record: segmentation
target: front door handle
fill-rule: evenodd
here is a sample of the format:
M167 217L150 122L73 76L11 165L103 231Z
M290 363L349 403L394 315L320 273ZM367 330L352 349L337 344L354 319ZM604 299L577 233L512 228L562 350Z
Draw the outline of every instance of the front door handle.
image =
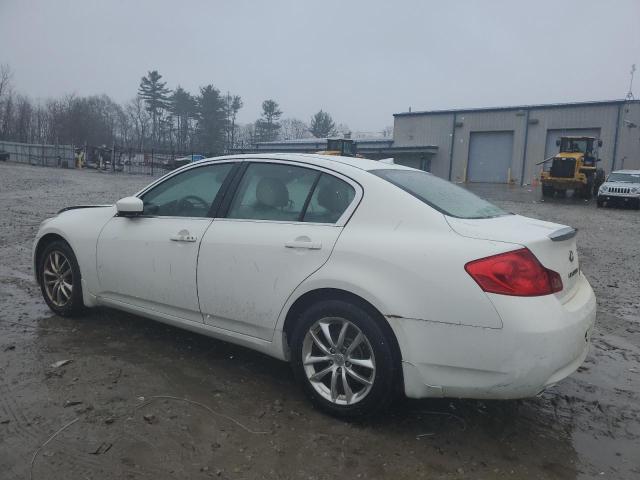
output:
M171 241L182 242L196 242L197 240L197 236L193 235L192 235L186 230L181 230L178 234L171 236L170 239Z
M304 236L302 237L297 237L294 241L290 241L285 243L285 248L298 248L303 249L318 250L322 248L321 242L314 242L308 237Z

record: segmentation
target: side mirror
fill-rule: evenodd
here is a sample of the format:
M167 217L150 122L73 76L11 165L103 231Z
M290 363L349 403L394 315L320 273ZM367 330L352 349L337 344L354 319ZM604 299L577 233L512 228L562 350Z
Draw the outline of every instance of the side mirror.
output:
M601 139L599 139L597 143L598 145L598 147L602 147L603 143Z
M560 146L560 139L556 139L556 146Z
M116 206L117 212L119 216L135 216L143 213L144 204L142 200L136 197L126 197L121 199L116 202Z

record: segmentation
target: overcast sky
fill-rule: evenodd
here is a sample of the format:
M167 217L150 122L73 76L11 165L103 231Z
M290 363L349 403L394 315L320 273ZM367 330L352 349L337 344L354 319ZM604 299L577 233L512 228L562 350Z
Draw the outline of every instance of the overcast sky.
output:
M172 88L179 85L194 93L205 83L242 96L245 105L239 116L241 122L254 121L259 115L262 100L275 98L285 115L308 120L320 107L356 131L375 131L392 124L392 114L412 108L418 110L623 98L628 88L630 64L640 64L640 0L576 1L548 0L524 1L426 1L410 0L380 1L231 0L227 1L103 0L0 0L0 63L9 63L14 73L14 90L38 98L74 93L81 95L105 93L122 103L135 96L140 79L148 70L157 69ZM640 77L634 90L640 93Z

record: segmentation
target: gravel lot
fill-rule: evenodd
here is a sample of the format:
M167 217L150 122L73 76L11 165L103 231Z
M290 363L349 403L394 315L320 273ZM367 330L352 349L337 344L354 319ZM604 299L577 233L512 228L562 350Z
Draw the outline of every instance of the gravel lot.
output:
M0 163L0 440L0 475L3 479L222 478L238 479L423 478L626 478L640 478L640 211L597 209L593 203L572 198L541 202L539 192L520 187L477 185L472 189L510 211L578 227L582 267L598 296L598 319L591 352L579 371L536 399L502 402L446 400L399 401L387 415L362 423L344 423L314 411L295 384L288 365L248 350L108 309L98 309L77 320L54 317L42 300L30 266L32 240L41 221L65 205L113 202L150 182L149 177L117 176L90 171L69 171ZM50 442L42 446L56 431L76 420ZM72 360L62 367L50 367L59 360Z

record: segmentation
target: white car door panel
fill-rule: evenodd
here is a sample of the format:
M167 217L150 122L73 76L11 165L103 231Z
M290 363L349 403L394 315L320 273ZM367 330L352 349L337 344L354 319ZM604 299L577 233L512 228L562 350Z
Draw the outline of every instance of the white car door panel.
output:
M343 228L345 220L361 195L354 185L329 173L296 165L270 162L251 162L239 182L234 198L228 200L225 218L216 218L202 240L199 258L197 279L200 305L206 324L266 340L271 340L279 314L291 293L309 276L320 268L328 259Z
M341 231L341 227L313 224L270 222L224 219L216 219L206 233L201 244L197 281L201 307L205 323L236 332L264 339L271 340L279 313L289 296L302 281L318 269L326 262Z
M199 244L211 222L211 218L171 218L145 217L133 218L115 217L109 221L100 234L97 247L97 272L101 291L100 296L154 310L189 320L202 322L202 316L199 310L196 281L197 260Z
M198 300L196 278L198 255L200 243L207 229L212 224L212 215L220 199L222 185L234 167L234 163L222 163L199 166L177 172L140 195L143 201L143 215L133 217L116 216L106 224L99 236L97 244L97 270L100 289L99 297L125 303L182 319L202 323L203 321Z

